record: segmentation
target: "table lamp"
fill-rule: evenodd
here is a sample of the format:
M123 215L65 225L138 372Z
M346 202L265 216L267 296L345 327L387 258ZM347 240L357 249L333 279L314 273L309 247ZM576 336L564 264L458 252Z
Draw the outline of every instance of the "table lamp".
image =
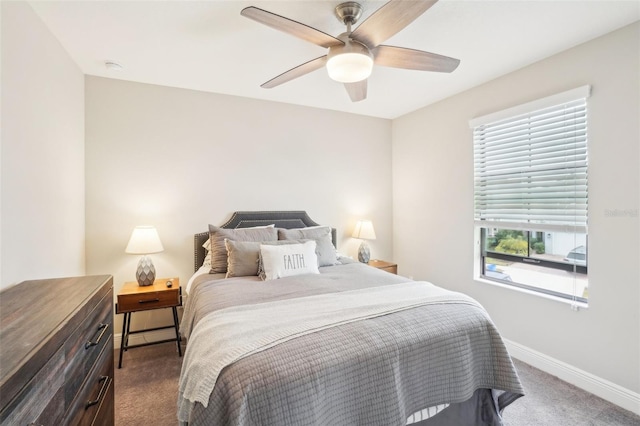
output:
M370 220L357 221L352 237L355 238L363 240L358 250L358 260L363 263L368 263L370 259L370 250L366 240L375 240L376 238L374 228Z
M152 285L155 279L155 268L151 259L148 254L161 252L164 250L157 231L155 227L151 226L138 226L134 228L127 246L125 252L129 254L143 254L137 266L136 279L140 286L145 286Z

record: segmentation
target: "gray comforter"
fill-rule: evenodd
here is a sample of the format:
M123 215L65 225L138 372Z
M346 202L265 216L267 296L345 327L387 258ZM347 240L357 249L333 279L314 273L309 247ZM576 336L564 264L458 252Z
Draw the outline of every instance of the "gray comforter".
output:
M494 325L481 307L467 303L435 303L369 319L340 325L290 340L237 361L222 370L206 406L195 403L185 419L191 425L405 425L412 414L429 407L445 404L453 405L429 421L435 421L449 411L466 411L468 424L500 424L499 412L524 393L510 358ZM186 303L181 329L185 338L211 312L229 307L400 283L407 279L360 264L349 264L321 268L321 275L308 275L263 282L256 278L236 278L225 280L209 280L204 275L194 283ZM198 342L194 340L188 342L187 351ZM183 367L183 381L188 370Z

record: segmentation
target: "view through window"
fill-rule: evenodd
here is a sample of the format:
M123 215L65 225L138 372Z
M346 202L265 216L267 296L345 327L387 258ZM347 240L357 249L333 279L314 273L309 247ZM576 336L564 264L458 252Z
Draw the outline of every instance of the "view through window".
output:
M482 272L484 277L516 286L564 298L574 299L586 303L588 298L587 255L587 234L565 233L561 232L525 231L490 228L482 228L482 252L481 256Z

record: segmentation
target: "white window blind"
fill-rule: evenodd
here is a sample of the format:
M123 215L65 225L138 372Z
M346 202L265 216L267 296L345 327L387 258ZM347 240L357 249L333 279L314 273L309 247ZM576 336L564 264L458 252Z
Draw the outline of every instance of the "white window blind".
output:
M519 107L515 116L506 111L472 121L474 144L474 187L475 221L479 226L515 229L557 230L587 233L587 110L586 99L590 89L585 87Z

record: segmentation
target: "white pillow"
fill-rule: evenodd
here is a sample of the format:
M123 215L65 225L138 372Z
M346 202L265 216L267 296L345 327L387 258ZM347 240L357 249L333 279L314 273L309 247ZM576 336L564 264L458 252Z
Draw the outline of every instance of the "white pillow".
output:
M318 261L316 253L316 241L310 241L300 244L272 245L260 244L260 256L262 267L264 280L270 280L292 276L306 274L319 274L318 265Z

